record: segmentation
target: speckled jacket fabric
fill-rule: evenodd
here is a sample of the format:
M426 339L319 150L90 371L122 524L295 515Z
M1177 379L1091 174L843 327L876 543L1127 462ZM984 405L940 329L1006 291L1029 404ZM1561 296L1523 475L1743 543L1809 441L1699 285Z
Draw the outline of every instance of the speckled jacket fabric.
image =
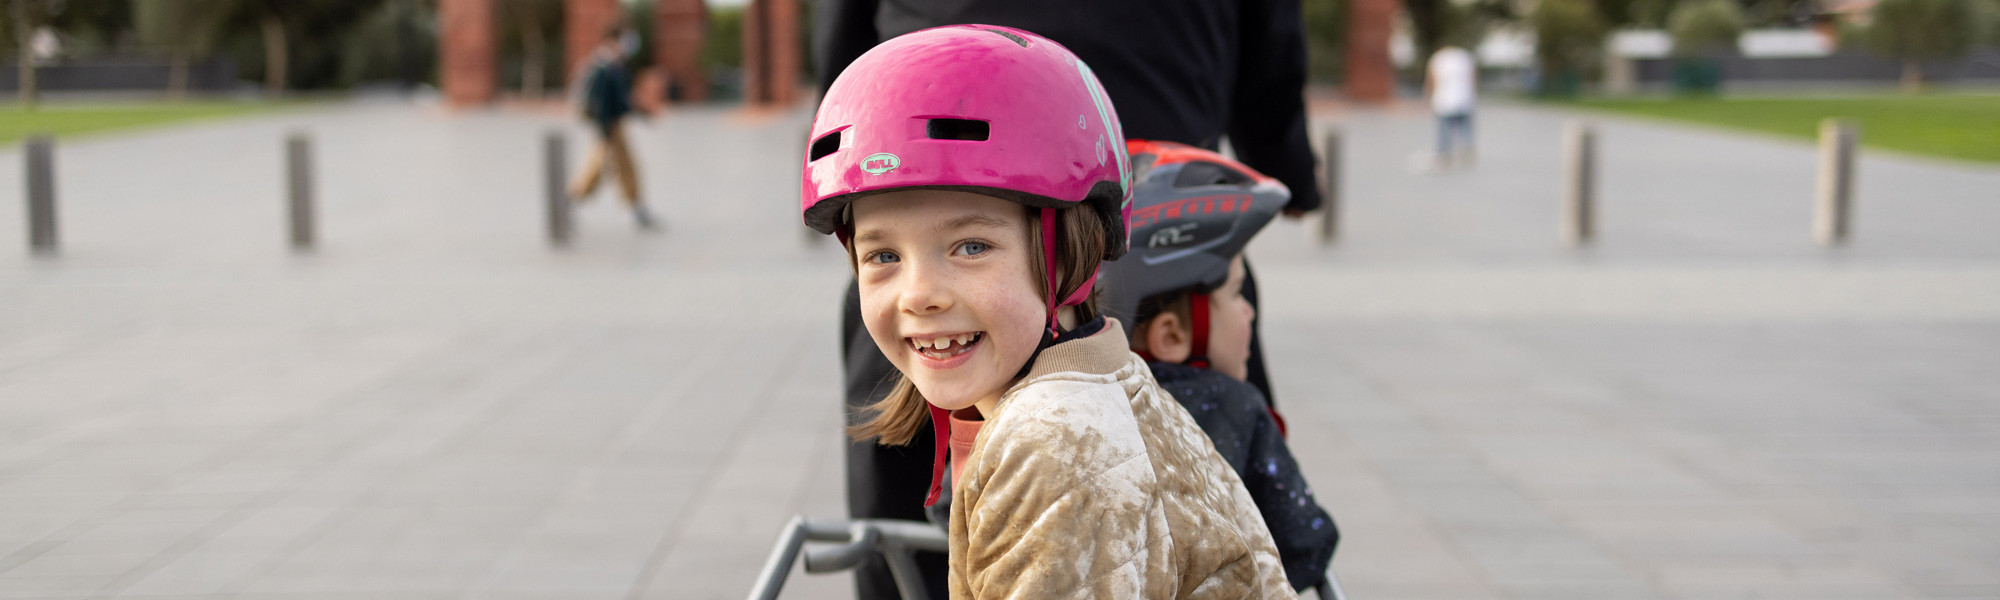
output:
M1171 363L1148 362L1156 381L1185 409L1208 436L1226 463L1241 477L1270 531L1294 589L1320 586L1340 536L1331 516L1319 505L1271 414L1265 397L1252 385L1212 370Z
M1125 332L1115 320L1096 335L1046 348L1025 378L1007 392L976 438L953 496L950 517L950 592L953 599L1176 598L1295 598L1263 520L1243 484L1188 413L1159 387L1145 363L1127 349Z

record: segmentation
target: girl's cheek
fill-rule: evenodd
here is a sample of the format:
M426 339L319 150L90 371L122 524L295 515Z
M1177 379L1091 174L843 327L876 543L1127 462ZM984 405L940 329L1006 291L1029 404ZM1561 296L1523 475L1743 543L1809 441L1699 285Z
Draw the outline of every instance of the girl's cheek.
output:
M888 319L893 312L893 295L883 289L873 289L864 283L861 287L859 300L861 314L864 326L872 336L878 334L885 335L889 332L882 331L889 323Z

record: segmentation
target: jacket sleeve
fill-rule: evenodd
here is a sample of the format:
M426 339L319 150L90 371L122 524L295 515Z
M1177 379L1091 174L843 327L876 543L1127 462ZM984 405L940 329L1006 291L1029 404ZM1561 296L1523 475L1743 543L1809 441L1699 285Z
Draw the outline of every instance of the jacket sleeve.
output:
M1249 446L1250 458L1248 468L1240 471L1273 539L1288 579L1295 590L1317 586L1323 579L1339 539L1339 534L1331 516L1318 504L1296 461L1272 417L1259 410Z
M816 76L820 91L824 92L841 72L857 58L881 41L875 23L878 0L819 0L816 6L813 45Z
M1171 548L1165 532L1151 530L1153 471L1142 444L1107 440L1103 431L1133 428L1089 428L1088 402L1056 402L1044 406L1081 408L1067 417L1036 414L1036 419L1017 419L1007 431L981 432L986 441L977 471L968 464L967 473L971 494L954 500L966 506L953 524L953 585L972 598L1131 598L1173 596L1172 583L1145 574L1147 549ZM1061 407L1044 413L1065 412ZM1162 589L1144 589L1149 584Z
M1228 132L1231 145L1241 162L1284 183L1292 194L1285 210L1308 211L1317 209L1321 202L1315 173L1316 159L1309 144L1304 93L1307 49L1300 0L1248 0L1241 7L1237 77L1232 93Z

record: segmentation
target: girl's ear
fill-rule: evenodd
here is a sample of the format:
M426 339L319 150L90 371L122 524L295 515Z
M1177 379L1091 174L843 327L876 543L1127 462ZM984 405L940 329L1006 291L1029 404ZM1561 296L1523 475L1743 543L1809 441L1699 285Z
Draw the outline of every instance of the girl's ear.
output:
M1161 361L1178 364L1187 361L1192 351L1191 334L1178 315L1172 311L1162 311L1143 325L1145 333L1143 337L1148 352Z

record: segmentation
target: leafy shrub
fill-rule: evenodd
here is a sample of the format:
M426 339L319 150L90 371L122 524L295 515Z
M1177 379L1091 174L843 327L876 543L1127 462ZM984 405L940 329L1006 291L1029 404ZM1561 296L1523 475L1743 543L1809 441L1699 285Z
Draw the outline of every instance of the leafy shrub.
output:
M1308 73L1310 78L1316 81L1338 81L1344 73L1345 42L1348 4L1347 0L1304 0L1301 7L1308 48Z
M1673 41L1675 54L1683 56L1706 55L1733 50L1744 29L1744 19L1741 11L1734 0L1690 0L1679 5L1669 16L1669 31Z
M1535 49L1537 60L1542 70L1541 93L1554 95L1574 95L1582 79L1592 67L1600 64L1607 28L1591 0L1543 0L1535 7L1529 19L1537 34Z
M1981 35L1977 36L1979 42L1991 46L2000 47L2000 0L1974 0L1973 7L1977 16L1974 20L1979 26Z
M1870 28L1869 38L1876 51L1890 58L1910 60L1935 60L1961 57L1969 50L1978 29L1974 21L1975 10L1971 0L1884 0L1876 6L1874 23Z
M709 8L709 26L701 53L700 63L706 68L712 69L717 67L740 68L743 64L743 26L744 16L742 7L714 6Z
M1869 29L1869 41L1876 52L1886 57L1904 62L1904 84L1907 89L1915 89L1922 81L1920 61L1961 58L1968 53L1980 32L1975 18L1977 10L1972 3L1976 0L1882 0L1875 8L1874 22Z

